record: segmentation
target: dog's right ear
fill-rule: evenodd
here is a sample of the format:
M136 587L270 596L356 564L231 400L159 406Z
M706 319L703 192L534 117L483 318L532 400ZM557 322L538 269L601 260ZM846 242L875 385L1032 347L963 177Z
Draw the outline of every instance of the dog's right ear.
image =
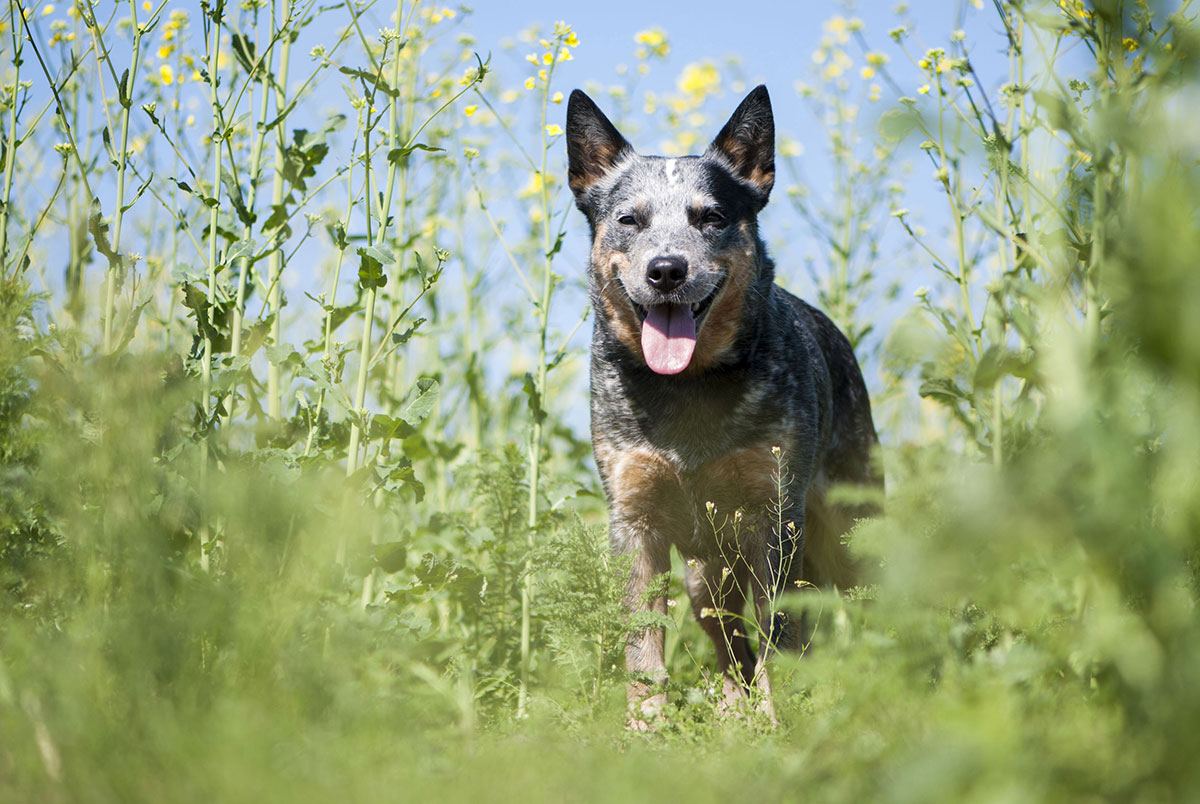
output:
M578 202L582 203L585 192L616 165L632 148L611 122L585 93L577 89L571 93L568 104L566 122L566 134L569 170L569 184Z

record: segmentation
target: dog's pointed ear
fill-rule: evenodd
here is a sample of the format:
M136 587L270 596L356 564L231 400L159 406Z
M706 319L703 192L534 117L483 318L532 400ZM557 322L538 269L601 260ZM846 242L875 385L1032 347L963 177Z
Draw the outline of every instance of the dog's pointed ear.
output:
M571 93L568 104L566 120L566 133L569 173L569 185L580 203L587 189L606 174L625 154L632 152L632 147L591 99L581 90L576 89Z
M734 175L753 186L761 195L761 202L764 206L774 185L774 145L775 135L772 109L768 92L764 85L759 85L746 96L709 147L706 155L723 159L733 171Z

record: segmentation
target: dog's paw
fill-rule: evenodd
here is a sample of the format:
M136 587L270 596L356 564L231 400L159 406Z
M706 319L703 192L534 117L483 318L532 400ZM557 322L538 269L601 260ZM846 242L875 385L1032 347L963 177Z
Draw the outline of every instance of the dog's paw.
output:
M627 730L647 732L657 731L659 721L662 716L667 704L667 697L664 692L642 697L643 689L636 692L631 689L629 715L629 719L626 726Z
M724 675L722 682L722 689L716 706L718 716L739 719L744 718L747 701L746 690L741 683L729 675Z
M657 732L657 727L653 721L640 718L632 715L627 722L625 727L627 731L642 732Z

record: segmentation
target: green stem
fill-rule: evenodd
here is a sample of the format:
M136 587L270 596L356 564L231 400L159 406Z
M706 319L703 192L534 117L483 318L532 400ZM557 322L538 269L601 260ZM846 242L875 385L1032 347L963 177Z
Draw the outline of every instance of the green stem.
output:
M217 85L221 26L220 21L214 21L211 28L213 32L208 61L208 70L213 122L213 129L211 146L213 159L212 190L214 196L219 195L222 154L222 141L225 135ZM200 476L202 489L207 485L209 457L209 433L210 405L212 390L212 364L213 352L211 311L209 326L205 331L202 365L202 389L201 410L205 420L203 426L204 434L200 446L201 455ZM214 205L210 211L208 251L208 295L209 311L215 310L217 289L218 207ZM209 567L209 552L206 547L207 532L201 531L201 566L206 572Z
M7 232L16 159L17 137L17 97L20 86L20 68L22 61L23 40L18 34L17 21L12 19L11 32L14 47L12 62L14 71L11 89L9 115L5 153L7 155L4 175L3 204L0 208L0 268L6 268L7 248ZM10 6L10 16L19 13L14 6ZM6 276L5 270L0 275Z
M231 356L235 359L240 356L242 347L242 333L247 283L250 260L248 255L238 260L239 270L231 336ZM263 130L253 139L249 172L250 180L247 192L246 205L249 210L254 210L256 205L259 173L267 132ZM266 123L269 107L270 93L264 80L258 112L259 125ZM231 384L225 407L229 420L233 419L237 388L236 380ZM246 223L243 228L243 239L250 239L252 232L252 224ZM266 64L260 68L270 72L270 56L268 55ZM253 109L253 87L249 106ZM253 81L253 75L249 75L246 80ZM257 16L254 24L257 32ZM253 128L253 116L250 121Z
M275 208L282 204L284 195L284 162L286 122L284 118L288 104L287 87L290 58L291 36L283 36L279 70L276 86L275 107L281 118L277 125L275 168L272 187L272 204ZM281 344L282 294L280 276L282 269L282 242L271 250L268 262L269 303L273 316L271 328L271 342L276 345ZM272 361L268 368L268 414L272 420L277 421L281 418L282 409L281 390L282 383L281 367ZM283 22L286 26L292 24L292 0L283 0ZM278 19L274 0L272 4L272 23L277 25Z
M340 276L345 254L344 246L339 248L328 298L328 310L325 315L323 325L323 366L328 368L332 355L332 333L333 311L336 307L337 290L340 282ZM308 435L306 439L304 453L306 458L310 453L327 392L323 387L319 394L315 412L311 419ZM354 197L352 178L353 174L352 169L347 169L347 201L345 213L342 220L348 224L353 211ZM363 114L359 111L356 127L355 145L363 124ZM339 564L344 562L344 539L339 544Z
M547 156L549 150L546 123L550 84L561 43L556 42L548 72L542 87L540 118L541 158L539 173L543 235L543 269L541 297L537 304L539 329L538 358L535 386L542 412L546 408L547 342L550 300L553 292L551 218L549 187L546 180ZM541 470L541 457L543 434L541 414L535 413L528 446L528 482L529 488L527 530L528 547L521 593L522 614L521 635L521 672L518 703L518 718L527 715L529 679L531 660L531 617L533 586L532 550L536 545L536 532L539 510L538 496Z
M396 161L391 161L389 165L384 196L377 208L379 227L372 239L370 208L372 193L370 188L371 162L371 152L369 140L372 125L368 123L364 140L365 146L365 171L364 194L365 202L368 206L367 223L367 242L376 245L382 245L387 237L387 224L390 212L398 167ZM354 412L364 419L367 412L365 408L366 385L372 360L370 350L378 289L373 283L367 290L366 307L360 348L358 374L354 400ZM358 417L352 422L349 440L347 462L347 477L352 475L358 470L358 451L362 434ZM400 122L397 99L394 95L389 98L389 147L398 147ZM397 45L393 67L392 86L397 86L399 79L400 53ZM397 20L403 20L403 0L397 0ZM369 574L364 580L364 590L370 582Z
M117 272L118 267L123 268L123 259L120 246L124 213L125 184L128 161L129 122L132 105L133 86L138 72L142 33L137 20L137 3L132 0L129 4L133 31L133 47L131 65L128 72L126 86L118 88L119 101L122 105L120 147L118 159L116 198L116 208L114 212L112 250L122 264L118 266L110 263L106 278L104 332L104 352L111 353L113 344L113 321L115 309Z

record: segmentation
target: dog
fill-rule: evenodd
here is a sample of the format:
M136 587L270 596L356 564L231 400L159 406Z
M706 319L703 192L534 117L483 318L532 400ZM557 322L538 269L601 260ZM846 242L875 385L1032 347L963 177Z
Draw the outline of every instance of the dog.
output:
M656 578L669 572L672 545L687 563L686 586L695 615L715 646L723 682L722 707L739 706L757 688L757 708L775 721L765 661L775 646L800 648L804 623L772 608L780 592L808 582L845 588L855 583L857 567L841 538L857 518L872 513L871 503L849 505L826 499L832 485L882 486L872 455L878 443L868 393L850 344L828 317L780 287L756 223L774 185L774 120L767 88L751 90L702 156L640 156L588 96L578 89L569 98L566 122L569 186L591 229L589 283L594 322L590 367L591 427L594 453L609 507L612 551L632 556L625 604L631 612L666 612L666 597L649 593ZM630 728L647 729L666 704L663 630L636 630L626 647ZM750 641L751 621L742 615L748 599L753 601L759 637L757 654Z

